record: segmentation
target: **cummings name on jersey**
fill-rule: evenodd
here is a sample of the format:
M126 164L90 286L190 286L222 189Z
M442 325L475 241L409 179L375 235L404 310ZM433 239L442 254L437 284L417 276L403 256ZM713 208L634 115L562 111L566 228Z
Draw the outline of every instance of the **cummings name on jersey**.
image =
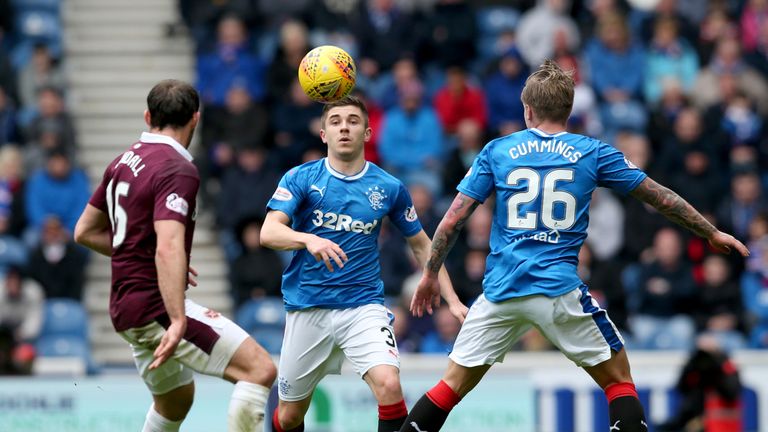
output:
M531 140L512 146L509 150L509 154L513 160L521 156L525 156L534 152L543 153L557 153L575 164L582 156L581 151L575 151L574 147L561 140L552 139L550 140Z

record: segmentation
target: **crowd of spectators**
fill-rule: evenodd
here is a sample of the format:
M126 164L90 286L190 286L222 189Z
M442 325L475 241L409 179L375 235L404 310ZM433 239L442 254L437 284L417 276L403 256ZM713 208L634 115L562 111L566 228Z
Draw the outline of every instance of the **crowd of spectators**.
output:
M276 2L187 0L180 2L183 19L197 46L197 84L205 105L198 162L203 175L205 201L213 208L231 269L232 293L237 305L261 296L279 296L276 263L290 258L260 247L257 235L267 200L284 170L325 155L318 133L321 105L310 101L299 88L295 73L302 56L315 45L338 44L355 58L358 69L356 92L368 102L373 138L366 148L366 157L396 175L408 186L425 229L431 235L464 174L486 141L525 128L519 96L528 73L549 57L573 72L577 85L570 130L596 136L622 150L632 162L685 197L717 225L750 245L752 257L717 256L706 242L673 225L642 203L599 188L593 196L589 237L581 253L579 273L622 330L630 347L646 349L691 349L696 335L711 334L727 349L768 347L768 208L766 199L768 150L764 129L768 106L768 0L659 0L651 10L641 10L622 0L572 0L504 1L429 0L414 2L390 0L297 0ZM448 350L459 327L442 310L431 318L414 319L406 314L409 296L419 278L419 269L405 252L404 240L385 225L380 239L382 272L388 302L397 317L396 328L402 351L441 352ZM459 296L469 304L481 293L493 202L489 202L474 213L447 263ZM519 349L552 348L534 332L522 339Z
M67 81L62 65L60 34L45 29L60 29L60 25L50 27L31 25L27 19L42 23L60 20L58 2L24 2L0 0L0 373L28 373L35 355L35 343L43 327L45 302L51 299L73 299L82 302L87 253L72 241L73 228L89 197L90 189L87 177L77 162L77 139L74 123L67 110Z

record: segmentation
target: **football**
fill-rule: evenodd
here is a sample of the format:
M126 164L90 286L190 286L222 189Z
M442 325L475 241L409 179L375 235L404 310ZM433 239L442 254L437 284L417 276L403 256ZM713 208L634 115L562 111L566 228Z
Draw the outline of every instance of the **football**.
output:
M298 76L300 84L305 93L314 101L325 103L338 100L348 95L354 87L356 78L356 67L352 58L347 52L336 46L326 45L314 48L305 55L300 64L298 71Z

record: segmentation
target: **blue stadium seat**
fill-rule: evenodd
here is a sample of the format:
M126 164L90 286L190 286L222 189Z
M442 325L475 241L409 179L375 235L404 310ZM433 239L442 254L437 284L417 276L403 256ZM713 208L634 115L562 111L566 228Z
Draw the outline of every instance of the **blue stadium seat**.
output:
M252 299L243 304L238 310L234 321L249 333L258 328L265 328L269 327L282 329L285 324L285 319L286 315L282 299L276 298L263 298L261 299Z
M35 345L38 356L47 357L76 357L81 358L87 362L90 352L87 340L79 336L65 335L50 335L39 338Z
M45 11L57 14L60 14L60 7L62 0L13 0L14 9L17 13L29 11Z
M57 14L43 11L24 11L16 14L16 31L21 39L32 39L47 42L57 41L61 39L62 28L60 19Z
M275 355L280 354L283 338L283 328L266 327L264 328L258 328L251 332L251 336L271 354Z
M41 339L47 336L66 336L77 337L87 341L88 337L88 321L85 309L80 302L70 299L65 299L53 298L47 300L45 305L43 325L40 335Z

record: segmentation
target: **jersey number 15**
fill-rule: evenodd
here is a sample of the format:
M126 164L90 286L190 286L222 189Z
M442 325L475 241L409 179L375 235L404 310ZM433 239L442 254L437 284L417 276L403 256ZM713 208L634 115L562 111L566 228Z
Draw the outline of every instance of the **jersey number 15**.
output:
M541 204L541 220L546 227L552 229L568 229L575 223L576 199L572 194L565 191L555 189L557 181L573 181L574 173L571 169L556 169L544 175L543 187L541 187L541 176L538 171L528 168L519 168L508 173L507 184L516 185L522 180L527 180L527 190L512 195L507 201L508 217L508 227L515 229L537 229L538 212L526 212L523 216L519 214L518 206L534 201L540 194L542 195ZM554 209L557 202L563 203L563 219L557 219L554 214Z
M112 241L112 247L115 248L121 245L125 239L127 223L127 213L120 204L120 197L126 197L129 190L130 184L126 182L118 182L116 186L113 185L114 180L110 180L107 186L106 193L106 199L109 217L112 229L113 236Z

